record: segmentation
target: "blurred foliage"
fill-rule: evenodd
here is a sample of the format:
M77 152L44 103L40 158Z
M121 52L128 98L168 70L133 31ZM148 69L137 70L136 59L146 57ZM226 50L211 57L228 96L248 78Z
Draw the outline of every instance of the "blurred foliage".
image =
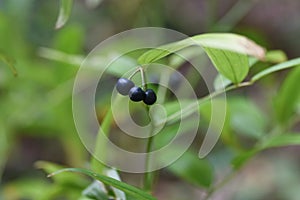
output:
M115 0L107 1L95 0L73 1L21 0L1 0L0 5L0 168L0 199L10 200L27 199L47 200L54 199L95 199L94 192L104 199L110 196L118 196L113 187L127 191L127 199L139 198L135 194L151 199L148 194L121 181L115 181L107 174L98 176L87 171L82 172L102 181L113 181L110 187L87 178L69 173L60 173L49 180L35 167L42 168L47 174L68 166L90 168L89 155L77 135L73 120L71 98L74 78L81 63L87 54L97 43L114 34L131 28L147 26L157 26L170 28L192 35L204 32L231 32L243 34L269 49L280 49L284 51L268 51L265 60L261 61L249 59L250 68L245 64L248 59L244 56L243 74L238 81L231 77L231 72L222 72L223 63L214 62L219 68L221 74L228 78L226 85L220 85L216 80L215 89L230 86L231 82L239 82L243 80L260 80L253 86L244 90L240 89L228 93L228 101L214 100L221 106L225 104L227 113L221 139L207 159L197 159L197 148L203 140L207 125L211 120L211 103L207 102L199 107L202 119L197 139L191 149L176 162L161 172L160 180L156 182L154 193L159 199L199 199L199 191L195 186L210 191L218 187L218 183L235 169L240 169L242 179L237 178L227 186L238 188L233 192L227 188L214 191L216 198L221 195L223 199L299 199L299 147L288 147L270 150L270 148L299 144L299 121L300 95L297 86L300 75L298 68L278 73L272 73L280 70L299 65L299 59L290 60L284 63L287 59L299 56L299 0L289 0L282 4L280 0L258 1L233 1L223 2L219 0L203 1L154 0L150 1L135 0L124 2ZM103 93L97 97L96 106L99 122L107 117L107 108L110 102L108 96L116 78L124 73L117 66L125 66L124 70L130 69L136 64L138 55L130 55L119 60L111 69L107 85ZM156 149L171 139L178 128L176 124L165 128L156 139ZM171 66L184 73L191 67L172 54L169 60ZM196 53L192 50L184 49L189 59L201 58L201 64L208 66L207 57L203 58L203 52ZM118 55L117 47L112 47L107 57L97 57L91 67L97 67L97 63L106 63L109 57ZM176 113L178 107L177 102L168 102L165 106L169 113ZM139 186L138 180L132 178L127 181ZM248 166L241 168L253 156L256 156ZM187 122L183 130L187 132L191 126ZM202 92L206 93L206 88L200 88ZM197 87L201 80L195 80ZM38 160L46 160L51 162L38 162ZM111 126L111 131L117 131ZM258 178L264 181L257 182Z

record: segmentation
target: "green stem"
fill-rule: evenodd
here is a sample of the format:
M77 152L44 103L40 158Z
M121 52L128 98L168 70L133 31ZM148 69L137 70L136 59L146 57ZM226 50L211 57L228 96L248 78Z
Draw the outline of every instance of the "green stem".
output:
M152 191L152 187L154 179L154 173L152 172L150 172L150 162L151 160L150 153L152 150L154 138L154 136L152 136L153 132L153 124L151 123L150 137L149 138L147 142L146 150L147 156L146 154L146 159L145 163L146 171L144 174L144 180L143 178L144 184L143 182L143 187L145 191L150 192ZM148 108L148 114L149 112L149 106Z

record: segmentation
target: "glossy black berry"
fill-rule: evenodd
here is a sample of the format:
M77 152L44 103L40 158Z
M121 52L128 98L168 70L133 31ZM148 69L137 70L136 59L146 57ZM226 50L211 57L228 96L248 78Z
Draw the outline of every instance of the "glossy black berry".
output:
M145 96L145 92L139 87L134 86L136 87L131 88L129 92L129 96L131 100L136 102L144 100Z
M155 92L151 89L147 89L145 92L145 96L144 100L143 100L145 104L150 105L152 105L156 102L157 98Z
M133 88L135 86L133 82L132 81L125 78L120 78L117 83L116 86L117 91L121 94L124 95L128 95L129 92L131 88Z

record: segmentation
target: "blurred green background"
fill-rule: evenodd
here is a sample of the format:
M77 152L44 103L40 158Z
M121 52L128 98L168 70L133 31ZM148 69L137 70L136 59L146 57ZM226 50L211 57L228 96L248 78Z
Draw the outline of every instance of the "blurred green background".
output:
M130 0L126 1L114 0L104 0L93 6L89 1L79 0L75 1L70 19L65 26L58 30L54 29L59 9L59 0L0 0L0 52L15 60L15 66L19 74L16 78L4 63L0 61L0 173L1 177L0 198L4 200L31 199L43 192L44 188L50 184L43 173L34 167L34 163L40 159L74 167L86 167L89 160L89 155L81 143L75 129L72 114L72 104L71 97L74 78L79 65L49 60L44 57L41 47L51 48L68 54L85 56L101 41L119 32L138 27L155 26L173 29L191 36L206 32L232 32L245 35L268 49L282 49L290 59L299 56L300 14L300 0L294 0L208 0ZM239 175L213 196L215 200L236 199L244 200L273 199L300 199L300 164L299 147L287 147L266 151L255 158L241 171ZM266 80L261 84L233 93L238 97L247 96L246 107L253 101L260 111L265 111L265 119L272 120L271 108L272 100L287 73L285 71ZM161 180L157 183L155 193L159 199L199 199L203 191L176 178L170 173L163 171ZM231 150L220 145L210 159L215 163L216 179L229 169L228 158ZM100 120L106 112L105 104L99 103L98 111ZM252 139L245 137L242 142L247 146L253 143ZM124 174L125 179L129 175ZM135 182L127 178L129 182Z

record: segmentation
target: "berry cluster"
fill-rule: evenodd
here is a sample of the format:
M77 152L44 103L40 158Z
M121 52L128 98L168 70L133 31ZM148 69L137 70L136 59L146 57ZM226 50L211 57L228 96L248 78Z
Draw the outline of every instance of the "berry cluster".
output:
M137 102L142 101L146 104L149 105L153 105L156 101L157 98L155 93L152 89L148 89L145 91L141 88L135 85L132 81L125 78L120 78L117 83L116 86L117 91L122 95L127 96L125 95L129 95L129 97L132 101Z

